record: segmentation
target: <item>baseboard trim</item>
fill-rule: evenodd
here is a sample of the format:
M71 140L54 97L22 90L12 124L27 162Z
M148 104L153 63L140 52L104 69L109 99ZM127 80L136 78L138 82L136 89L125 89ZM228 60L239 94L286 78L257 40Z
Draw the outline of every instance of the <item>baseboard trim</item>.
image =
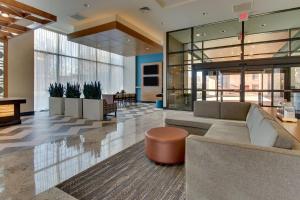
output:
M31 116L35 114L35 112L34 111L31 111L27 112L23 112L19 114L22 116Z

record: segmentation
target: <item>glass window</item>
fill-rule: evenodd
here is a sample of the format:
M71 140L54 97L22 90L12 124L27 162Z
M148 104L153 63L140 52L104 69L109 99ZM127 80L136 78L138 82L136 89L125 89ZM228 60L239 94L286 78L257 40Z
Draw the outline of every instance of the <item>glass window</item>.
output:
M43 51L53 53L57 53L58 49L58 34L54 32L43 29L36 29L34 35L35 39L34 46L35 50Z
M123 56L121 56L117 54L111 53L111 64L116 65L123 65Z
M183 67L179 67L179 66L177 67L169 67L168 70L168 77L169 77L167 81L168 81L168 89L183 89Z
M204 48L219 46L223 46L237 44L241 44L240 40L238 40L238 36L239 36L242 30L242 26L240 22L237 20L232 20L226 22L209 24L195 27L194 30L194 41L195 43L199 42L204 41L204 46L207 46ZM222 39L220 40L217 39Z
M230 38L225 38L214 40L205 41L203 42L204 44L204 48L209 48L225 46L236 45L240 45L241 43L241 39L240 41L238 37L228 37ZM240 47L239 48L240 50Z
M240 60L240 57L241 51L240 47L231 47L227 48L221 48L206 50L204 50L204 61L207 62L217 62L233 60Z
M292 67L291 70L291 89L300 89L300 66L298 67Z
M35 108L36 111L48 109L48 88L50 83L56 82L60 82L64 84L68 82L79 82L82 86L85 82L100 81L102 85L103 93L114 93L123 89L123 75L124 65L123 56L115 54L83 45L68 41L65 35L42 29L35 30Z
M287 42L275 42L273 43L254 44L249 44L245 45L245 50L244 48L245 54L245 59L251 59L266 58L277 57L288 56L288 50L285 49Z
M67 36L65 35L59 34L59 54L75 57L78 57L78 52L79 44L72 42L68 41Z
M268 32L272 32L280 30L287 30L292 28L296 28L300 27L300 21L298 20L292 20L294 19L298 19L300 18L300 14L299 9L295 9L297 10L292 10L284 12L280 12L263 15L254 16L249 18L249 20L245 22L245 32L248 34L264 33Z
M169 65L181 65L190 64L191 62L191 54L189 52L186 52L182 53L173 53L168 55L169 61Z
M179 52L184 51L191 50L191 29L185 29L187 30L182 30L174 32L170 32L168 35L168 52Z
M96 61L96 49L94 48L83 45L79 45L79 56L77 57L84 59L94 61Z
M245 37L245 43L252 43L259 42L270 41L274 40L287 39L289 38L289 34L288 30L283 31L271 32L255 34L247 35Z

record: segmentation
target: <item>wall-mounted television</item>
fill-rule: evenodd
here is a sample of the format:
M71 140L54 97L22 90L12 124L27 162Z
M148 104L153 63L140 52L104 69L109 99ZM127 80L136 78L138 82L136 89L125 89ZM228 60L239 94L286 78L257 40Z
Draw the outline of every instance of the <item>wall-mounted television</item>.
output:
M159 86L159 80L157 76L155 77L145 77L143 78L143 82L144 86Z
M159 66L157 65L144 65L144 70L143 68L144 75L155 75L159 74Z

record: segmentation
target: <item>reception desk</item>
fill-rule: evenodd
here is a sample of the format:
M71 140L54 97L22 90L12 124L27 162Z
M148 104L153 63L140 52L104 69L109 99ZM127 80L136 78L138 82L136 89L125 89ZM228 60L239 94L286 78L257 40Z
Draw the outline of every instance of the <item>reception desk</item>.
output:
M20 114L20 104L26 103L26 99L20 98L1 98L0 101L0 127L5 126L17 124L19 124L21 123Z

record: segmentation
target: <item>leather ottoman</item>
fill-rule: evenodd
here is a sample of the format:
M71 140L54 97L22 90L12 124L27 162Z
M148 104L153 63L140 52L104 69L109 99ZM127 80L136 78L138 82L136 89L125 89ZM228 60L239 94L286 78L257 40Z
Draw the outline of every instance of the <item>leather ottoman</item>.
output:
M146 132L145 137L145 152L148 158L153 161L157 163L164 164L179 164L184 162L185 154L185 139L188 135L188 132L182 129L173 127L160 127L158 128L153 128Z

